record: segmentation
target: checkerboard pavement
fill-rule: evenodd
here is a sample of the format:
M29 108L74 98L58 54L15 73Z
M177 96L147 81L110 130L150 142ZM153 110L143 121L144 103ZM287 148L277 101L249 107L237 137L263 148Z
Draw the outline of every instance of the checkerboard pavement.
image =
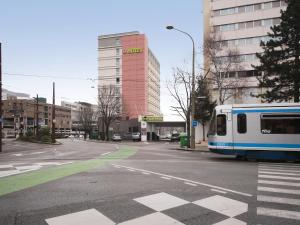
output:
M248 204L240 201L218 195L214 195L206 198L201 199L191 202L164 192L153 194L133 199L137 207L143 206L152 210L145 215L141 216L117 223L110 218L94 208L46 219L48 225L114 225L118 224L121 225L176 225L202 224L223 225L246 225L247 223L236 218L238 216L248 211ZM183 218L179 218L185 210L193 211L192 217L196 220L192 223ZM202 221L203 217L210 217L214 219L205 218L205 222Z
M73 162L40 162L36 163L14 163L10 164L0 165L0 178L19 174L36 170L43 168L43 167L56 166L72 163Z

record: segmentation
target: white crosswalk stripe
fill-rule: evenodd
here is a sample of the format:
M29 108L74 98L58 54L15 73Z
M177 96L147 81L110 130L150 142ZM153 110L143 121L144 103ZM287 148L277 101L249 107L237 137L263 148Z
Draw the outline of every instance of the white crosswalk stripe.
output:
M284 219L292 220L296 220L300 222L300 195L300 189L299 191L300 183L300 165L296 164L286 163L288 164L280 163L260 163L258 169L258 179L257 192L258 190L257 200L259 204L259 207L257 207L257 216L265 216L276 217ZM292 206L292 210L290 210Z

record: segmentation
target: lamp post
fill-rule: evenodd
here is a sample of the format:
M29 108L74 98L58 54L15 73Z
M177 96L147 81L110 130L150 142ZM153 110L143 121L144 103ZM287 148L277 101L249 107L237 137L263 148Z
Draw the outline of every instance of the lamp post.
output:
M186 35L191 39L192 43L192 82L191 101L191 107L190 122L191 134L190 143L190 147L191 149L195 149L195 128L193 125L194 118L195 112L195 45L193 37L188 33L172 26L167 26L166 29L171 30L175 30L182 33Z

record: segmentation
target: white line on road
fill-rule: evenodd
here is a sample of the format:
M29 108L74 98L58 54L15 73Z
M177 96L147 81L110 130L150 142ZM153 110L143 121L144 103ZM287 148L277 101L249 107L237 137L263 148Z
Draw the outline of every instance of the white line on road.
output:
M233 193L249 197L252 197L253 195L246 193L237 191L230 189L224 188L217 186L205 183L203 183L195 181L182 178L165 174L155 172L147 170L141 169L130 167L125 166L121 165L111 164L114 165L119 166L124 168L136 170L143 172L147 172L153 174L159 175L160 176L164 176L171 177L171 178L183 181L185 181L193 183L204 186L208 187L222 190Z
M131 172L135 172L135 170L131 169L126 169Z
M222 194L226 194L227 192L215 189L211 189L211 191L222 193Z
M299 173L300 173L300 170L296 170L282 169L276 169L278 168L274 169L267 167L259 167L259 171L269 171L284 172L290 172L294 173L292 172Z
M259 178L269 178L276 179L291 180L300 180L300 178L296 177L292 177L280 176L266 175L258 175Z
M257 210L257 215L269 216L285 218L289 219L300 220L300 212L284 210L280 210L267 208L258 207Z
M274 203L287 204L300 206L300 199L284 198L280 197L268 196L262 195L258 195L257 197L257 201L269 202Z
M259 170L259 174L267 174L282 175L287 175L296 176L300 176L300 174L292 173L287 173L279 172L275 172L263 171Z
M144 172L141 173L145 175L150 175L150 173Z
M263 164L259 164L259 166L274 167L272 168L278 167L291 168L300 169L300 164L272 164L265 163Z
M193 183L188 182L184 182L186 185L194 186L194 187L198 185Z
M293 194L300 195L300 190L289 189L273 188L268 187L258 186L257 190L260 191L271 192L280 193Z
M107 152L105 153L100 154L103 156L111 153L112 152Z
M300 187L300 183L285 182L281 181L277 181L263 180L258 180L258 183L263 184L271 184L276 185L291 186Z
M33 155L46 153L44 152L32 152L34 153L29 153L29 155Z
M172 179L169 177L165 177L164 176L160 177L163 179L170 180Z
M16 156L19 157L24 155L22 153L16 153L18 154L13 154L11 155Z

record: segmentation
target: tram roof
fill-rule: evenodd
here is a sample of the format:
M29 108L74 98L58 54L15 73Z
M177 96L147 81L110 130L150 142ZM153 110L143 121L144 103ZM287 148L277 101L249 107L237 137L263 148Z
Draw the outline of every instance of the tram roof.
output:
M264 108L281 107L300 107L300 103L263 103L259 104L232 104L216 106L219 108L224 108L228 109L235 108Z

